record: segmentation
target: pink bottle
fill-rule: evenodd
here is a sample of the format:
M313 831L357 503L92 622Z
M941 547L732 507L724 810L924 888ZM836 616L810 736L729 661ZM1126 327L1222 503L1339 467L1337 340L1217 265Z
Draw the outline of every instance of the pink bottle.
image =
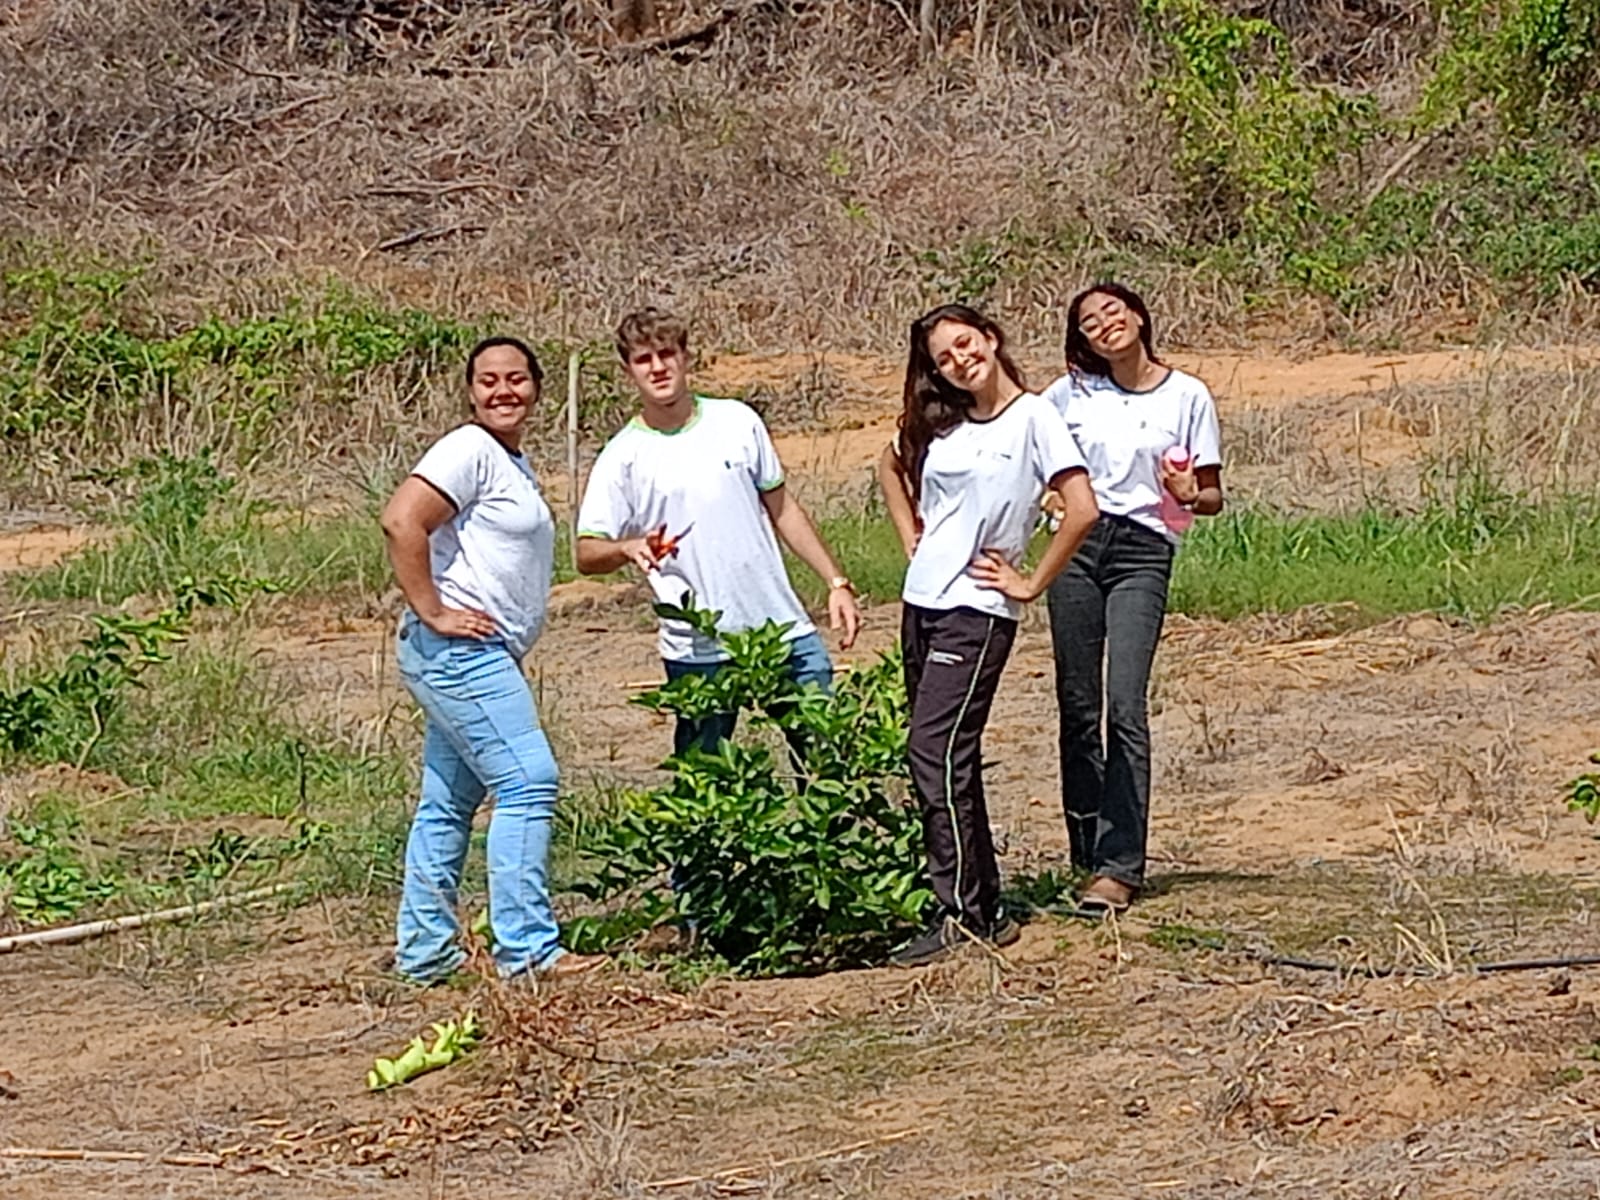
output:
M1172 533L1181 534L1193 524L1194 514L1183 507L1177 499L1165 486L1160 488L1160 517ZM1173 470L1185 470L1191 465L1192 457L1186 446L1176 445L1167 450L1162 457L1165 464Z

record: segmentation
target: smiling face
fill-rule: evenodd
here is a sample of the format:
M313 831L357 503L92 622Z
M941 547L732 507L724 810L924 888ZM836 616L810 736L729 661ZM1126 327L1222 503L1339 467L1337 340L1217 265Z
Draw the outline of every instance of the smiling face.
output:
M1142 318L1120 298L1103 292L1093 292L1084 298L1078 313L1078 326L1091 349L1110 363L1138 351L1144 326Z
M539 393L539 387L523 354L514 346L496 345L481 351L474 361L471 379L471 397L475 421L512 448L519 448L523 428Z
M677 344L654 345L636 345L631 348L625 361L627 372L646 405L669 406L687 396L687 354Z
M953 320L939 322L928 335L928 351L941 375L952 385L975 395L982 393L991 386L1000 368L996 358L998 343L994 337L970 325Z

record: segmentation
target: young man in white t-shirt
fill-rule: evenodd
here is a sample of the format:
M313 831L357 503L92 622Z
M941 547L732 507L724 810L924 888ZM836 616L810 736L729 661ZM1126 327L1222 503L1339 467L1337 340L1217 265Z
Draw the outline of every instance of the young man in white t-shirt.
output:
M788 624L789 670L798 683L831 687L832 666L827 649L790 585L778 544L778 537L828 585L829 620L846 650L854 643L860 621L853 588L802 507L785 486L782 464L761 417L740 401L694 396L689 387L687 326L672 315L650 308L626 315L616 331L617 350L641 400L641 412L605 445L591 473L579 511L578 569L585 574L607 573L631 564L645 574L657 599L678 603L691 591L698 607L722 612L718 630L730 634L772 621ZM668 678L714 673L728 657L721 647L678 621L662 620L659 643ZM733 733L736 712L694 721L679 719L674 738L675 754L697 744L708 750Z

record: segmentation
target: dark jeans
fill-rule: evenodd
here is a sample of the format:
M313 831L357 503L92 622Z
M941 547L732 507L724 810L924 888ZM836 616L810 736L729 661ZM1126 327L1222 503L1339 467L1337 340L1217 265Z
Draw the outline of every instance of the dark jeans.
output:
M1126 518L1102 516L1077 554L1050 587L1048 595L1060 720L1062 798L1073 865L1137 888L1143 885L1148 834L1151 757L1147 696L1153 658L1163 624L1174 549L1167 539Z
M791 644L787 666L790 677L801 686L814 685L824 691L831 691L833 678L831 659L820 633L813 632L795 639ZM692 745L698 745L709 753L714 751L722 740L731 739L737 724L738 713L721 713L698 719L679 718L675 725L673 754L681 754ZM721 662L697 663L663 660L668 681L690 674L713 675L725 665Z
M961 921L982 937L999 915L1000 881L981 774L981 740L1000 677L1016 636L1017 622L968 609L932 610L903 605L902 642L907 693L910 700L909 756L912 779L922 808L925 842L932 888L945 913Z

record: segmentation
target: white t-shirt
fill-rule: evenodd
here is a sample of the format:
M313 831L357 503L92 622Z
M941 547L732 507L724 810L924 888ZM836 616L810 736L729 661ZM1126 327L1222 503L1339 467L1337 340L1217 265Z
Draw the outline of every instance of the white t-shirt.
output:
M1025 392L988 421L966 420L932 441L923 467L919 508L923 531L907 571L902 600L920 607L942 610L965 607L1012 620L1021 618L1023 605L994 589L980 587L967 570L982 551L994 549L1015 565L1020 563L1038 518L1042 491L1062 472L1085 469L1085 462L1057 410L1037 395Z
M428 450L413 471L456 505L456 515L430 535L431 572L443 604L481 610L493 618L510 652L520 660L537 639L545 620L553 569L555 525L532 470L523 455L513 453L482 427L469 423L444 436Z
M784 483L783 468L767 429L755 410L736 400L695 397L695 411L684 427L670 433L659 432L636 417L607 443L594 465L579 509L579 535L616 540L644 536L664 525L670 537L689 529L675 553L649 575L656 598L677 604L692 590L698 607L722 612L717 628L726 633L752 629L770 620L792 624L786 636L791 641L815 631L790 584L775 534L761 497ZM728 657L720 645L693 632L681 621L662 621L659 642L663 659L680 662L716 662Z
M1160 458L1173 445L1184 445L1191 453L1194 467L1222 466L1219 427L1214 401L1204 382L1174 368L1159 385L1145 392L1127 392L1107 378L1069 371L1042 394L1062 413L1087 462L1101 513L1128 517L1175 542L1180 539L1161 518Z

